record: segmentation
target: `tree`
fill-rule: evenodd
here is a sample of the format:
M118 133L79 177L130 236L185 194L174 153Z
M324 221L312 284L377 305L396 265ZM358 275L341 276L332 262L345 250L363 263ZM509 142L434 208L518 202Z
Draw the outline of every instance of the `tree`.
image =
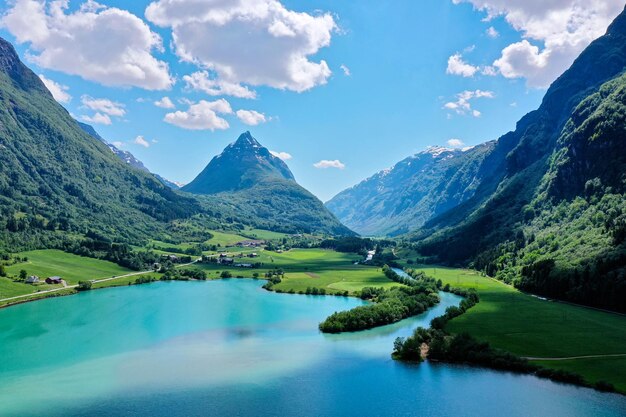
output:
M23 269L20 272L19 276L21 280L25 280L27 277L27 271Z
M0 265L0 276L5 277L7 276L6 271L4 265Z
M79 291L86 291L91 290L92 286L92 282L90 281L79 281L77 289Z

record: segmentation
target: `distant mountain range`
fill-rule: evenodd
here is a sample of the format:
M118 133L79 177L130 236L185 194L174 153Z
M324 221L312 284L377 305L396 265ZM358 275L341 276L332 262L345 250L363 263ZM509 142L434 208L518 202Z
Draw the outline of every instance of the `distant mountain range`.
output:
M363 235L387 235L394 236L418 229L431 219L455 207L474 196L479 185L493 178L493 164L483 164L484 159L493 151L496 142L490 142L465 150L448 149L440 147L431 147L400 162L389 169L379 172L355 186L340 193L325 204L347 226Z
M468 151L427 151L399 163L392 170L380 173L333 198L327 205L339 218L358 232L373 234L394 234L411 231L404 237L413 241L420 254L434 261L457 265L471 265L525 290L548 296L626 312L626 153L626 11L610 25L605 35L594 41L548 89L540 107L522 118L515 129L496 140Z
M222 153L214 157L200 174L181 190L200 195L214 195L214 199L235 208L241 212L251 211L269 224L283 224L288 229L311 232L321 230L341 235L354 233L341 224L324 206L321 201L298 184L285 162L273 155L248 132L244 132L237 140L226 147Z

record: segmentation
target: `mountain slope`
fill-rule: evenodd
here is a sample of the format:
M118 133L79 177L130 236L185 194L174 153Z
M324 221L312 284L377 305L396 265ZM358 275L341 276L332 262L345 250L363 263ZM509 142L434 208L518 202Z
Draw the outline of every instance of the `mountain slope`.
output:
M154 179L151 175L129 167L115 156L107 146L84 132L66 110L58 104L36 75L22 64L12 46L0 37L0 219L0 243L14 247L45 245L59 236L59 232L68 232L80 235L94 229L100 235L119 241L140 239L162 230L167 221L188 217L200 211L202 207L193 199L177 194Z
M483 164L484 159L494 148L494 141L464 151L433 147L403 160L390 169L382 171L333 197L326 205L344 224L361 234L370 235L396 235L415 230L434 217L443 213L473 197L479 185L493 179L493 164Z
M77 121L80 128L88 134L106 144L115 155L130 166L145 172L150 172L148 168L130 152L122 150L118 148L101 137L97 131L90 125ZM170 181L157 174L152 173L156 179L165 185L173 189L177 189L181 188L179 184Z
M266 227L287 232L319 232L343 235L354 233L339 222L323 205L318 199L298 184L288 167L283 161L273 155L246 131L233 143L227 146L221 154L214 157L203 171L190 183L181 189L199 195L212 195L209 199L245 215L249 211Z
M626 11L612 23L605 35L592 43L563 75L549 88L539 109L527 115L519 122L516 130L500 138L495 149L510 149L502 160L505 172L496 192L466 209L464 216L453 215L456 209L430 221L413 239L420 240L419 247L422 253L448 263L473 262L475 266L530 291L573 301L625 311L626 287L626 249L624 245L626 202L624 192L626 143L624 125L626 50Z

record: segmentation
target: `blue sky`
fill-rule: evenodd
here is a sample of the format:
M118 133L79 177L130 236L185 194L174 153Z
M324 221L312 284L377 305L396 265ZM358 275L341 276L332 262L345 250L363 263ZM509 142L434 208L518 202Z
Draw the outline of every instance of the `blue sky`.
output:
M325 201L338 192L428 146L437 145L470 146L496 138L510 130L521 116L538 106L547 86L593 38L601 35L612 18L624 7L620 1L556 1L550 7L522 1L438 0L357 1L304 0L210 0L198 11L192 0L162 0L155 3L153 13L145 13L150 1L116 1L55 3L30 0L16 0L4 5L0 35L14 43L21 57L34 71L62 87L68 97L57 94L74 117L98 119L91 123L102 136L138 157L149 169L169 179L185 183L191 181L212 158L247 129L269 149L291 155L287 162L299 183ZM268 5L275 15L269 20L239 21L220 26L208 17L204 21L196 16L216 10L229 12L233 3L240 3L240 10ZM72 26L63 20L73 14L71 22L86 31L96 30L85 21L115 8L123 10L102 23L102 31L67 42L47 29ZM192 86L183 77L204 71L215 80L226 80L252 98L236 97L224 87L211 95ZM115 65L116 51L126 51L134 43L140 78L130 79ZM296 55L313 64L298 72L282 60ZM147 46L133 40L149 32L161 38L160 46ZM190 106L203 102L199 119L189 123ZM238 118L237 110L257 111L240 115L243 120L266 119L252 127ZM304 24L308 30L293 36L287 25ZM246 25L263 28L265 36L252 37ZM110 55L111 67L100 72L97 63ZM153 104L167 96L174 108L162 108ZM266 36L268 31L285 35L281 39ZM127 28L137 26L137 33Z

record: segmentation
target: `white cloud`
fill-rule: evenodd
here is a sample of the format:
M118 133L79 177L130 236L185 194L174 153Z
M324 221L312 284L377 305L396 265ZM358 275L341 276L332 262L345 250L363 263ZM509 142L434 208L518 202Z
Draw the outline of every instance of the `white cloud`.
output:
M211 96L225 95L234 97L252 99L256 98L256 92L251 90L247 87L240 84L214 78L210 78L208 71L199 71L182 77L186 83L186 87L190 89L203 92Z
M456 101L448 102L444 104L444 108L455 112L460 115L470 114L475 117L480 117L481 113L477 110L473 109L471 105L472 100L480 98L487 98L491 99L495 97L495 95L492 91L476 90L466 90L456 95Z
M341 63L340 68L343 72L345 76L351 76L351 71L346 65L342 64Z
M61 103L66 104L70 102L72 97L68 92L69 88L68 86L62 85L50 79L46 78L43 74L39 74L39 77L46 87L50 92L55 100Z
M83 115L82 114L81 119L89 123L94 123L98 124L111 125L112 123L111 119L107 114L103 114L99 112L92 116Z
M143 20L125 10L103 6L91 1L86 2L76 11L68 12L69 1L14 0L11 6L0 19L0 26L14 35L19 44L29 43L28 59L41 67L52 69L74 75L109 86L133 86L151 90L168 89L175 82L170 75L167 63L156 59L152 54L152 50L162 50L162 39L149 28Z
M455 148L461 148L465 145L464 142L459 139L453 138L454 139L449 139L447 142L448 146Z
M500 34L499 33L493 26L490 26L486 31L487 36L493 39L498 38Z
M159 0L151 3L147 8L145 14L150 21L159 26L172 28L175 51L183 61L195 63L214 72L220 81L234 84L261 85L301 92L326 83L332 73L324 60L316 62L310 58L322 48L330 45L332 34L337 27L332 15L328 13L310 14L288 10L279 0L214 0L210 1L188 0Z
M266 118L264 114L258 112L253 110L239 110L235 113L239 120L248 125L254 126L266 122Z
M232 109L229 103L224 99L220 99L215 101L210 102L202 100L197 103L190 103L187 111L178 111L166 114L164 120L166 122L188 130L224 130L229 128L229 123L217 114L232 114Z
M500 57L493 64L505 78L525 78L529 86L542 88L547 86L569 67L577 56L595 39L603 34L610 23L623 9L624 5L622 1L612 0L551 0L547 1L533 0L452 0L456 4L463 2L471 3L476 9L484 11L489 19L501 16L516 30L521 32L523 39L504 48Z
M161 99L154 102L155 106L162 108L168 109L172 109L176 107L170 98L166 96L165 96L161 98Z
M119 149L124 147L126 145L123 142L119 141L113 141L115 142L110 143L114 146Z
M146 148L150 147L150 144L142 135L138 136L134 139L133 143L144 147Z
M284 161L286 161L292 159L292 155L286 152L284 152L270 151L271 154L276 157Z
M98 98L93 98L87 95L83 95L81 98L81 101L84 107L103 113L110 116L123 117L126 113L123 104L106 99Z
M446 72L448 74L455 75L459 75L463 77L472 77L475 73L479 71L479 67L466 63L463 59L461 54L457 53L449 57Z
M312 165L316 168L321 169L334 168L343 170L345 168L345 164L338 160L322 160Z

